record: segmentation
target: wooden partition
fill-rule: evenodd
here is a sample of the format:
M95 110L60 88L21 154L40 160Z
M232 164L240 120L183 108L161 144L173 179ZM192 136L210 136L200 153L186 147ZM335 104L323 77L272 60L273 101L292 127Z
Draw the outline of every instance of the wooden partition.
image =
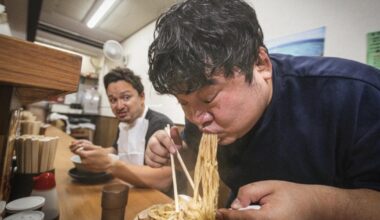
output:
M11 122L15 112L25 105L42 100L47 99L50 97L75 92L78 86L80 76L81 64L81 58L80 56L49 48L25 41L0 34L0 96L2 103L0 110L0 177L0 200L7 200L9 195L9 184L11 168L11 157L13 153L10 136L13 136L10 132L12 129Z

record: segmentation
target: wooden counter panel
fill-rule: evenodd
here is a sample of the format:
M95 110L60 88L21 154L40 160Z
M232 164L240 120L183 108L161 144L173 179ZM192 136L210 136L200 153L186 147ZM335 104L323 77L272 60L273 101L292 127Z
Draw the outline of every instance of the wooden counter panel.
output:
M39 45L29 42L6 36L0 34L0 82L15 85L21 85L72 92L76 91L79 81L81 66L81 57L77 55L71 54Z
M15 87L15 95L18 99L20 103L25 104L29 104L35 102L39 100L46 100L52 97L64 95L69 92L62 92L61 90L45 89L38 88L32 87L24 87L18 86L20 87ZM38 97L37 99L35 98Z
M60 220L72 220L76 219L85 220L101 219L101 190L105 184L83 184L72 181L71 177L68 175L68 171L73 167L74 167L70 160L72 154L69 149L69 145L74 139L55 127L47 127L46 134L48 136L58 136L59 138L55 163L55 168L57 187L57 191L60 203ZM164 194L154 189L130 188L129 193L128 201L125 214L125 220L132 220L141 211L155 204L172 202L172 200ZM117 182L119 180L114 179L113 182Z

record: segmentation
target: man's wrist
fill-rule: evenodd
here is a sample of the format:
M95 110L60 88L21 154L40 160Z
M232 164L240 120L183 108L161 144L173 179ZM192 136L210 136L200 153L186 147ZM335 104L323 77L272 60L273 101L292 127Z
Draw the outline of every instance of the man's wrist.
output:
M314 214L317 218L315 219L346 219L345 217L347 213L349 205L349 199L347 191L343 189L335 187L320 185L314 185L313 187L315 199L314 208Z
M108 155L110 159L110 164L107 170L107 172L112 174L112 176L114 172L115 173L116 168L117 170L118 163L120 163L120 161L115 157L111 157L113 156Z

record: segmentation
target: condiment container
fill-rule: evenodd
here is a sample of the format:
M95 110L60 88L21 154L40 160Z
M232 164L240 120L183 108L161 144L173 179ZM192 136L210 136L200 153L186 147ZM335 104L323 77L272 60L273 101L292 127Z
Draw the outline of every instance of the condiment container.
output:
M33 178L34 179L34 183L33 188L31 195L34 196L40 196L45 198L46 200L44 207L42 208L42 212L44 212L45 216L45 220L55 220L59 219L59 203L57 194L56 187L55 177L53 173L49 172L45 172Z

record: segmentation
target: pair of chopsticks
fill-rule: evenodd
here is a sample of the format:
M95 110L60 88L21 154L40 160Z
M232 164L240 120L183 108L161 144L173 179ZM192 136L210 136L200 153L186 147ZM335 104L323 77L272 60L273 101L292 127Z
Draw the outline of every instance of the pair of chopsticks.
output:
M174 158L173 154L170 153L171 166L172 172L173 186L174 190L175 208L176 212L179 212L179 208L177 183L176 176L175 167ZM180 164L185 173L188 180L193 190L194 190L194 183L185 164L184 163L182 158L179 152L177 150L176 153L175 153ZM165 129L165 130L169 136L170 137L171 137L170 132L170 125L167 125Z

